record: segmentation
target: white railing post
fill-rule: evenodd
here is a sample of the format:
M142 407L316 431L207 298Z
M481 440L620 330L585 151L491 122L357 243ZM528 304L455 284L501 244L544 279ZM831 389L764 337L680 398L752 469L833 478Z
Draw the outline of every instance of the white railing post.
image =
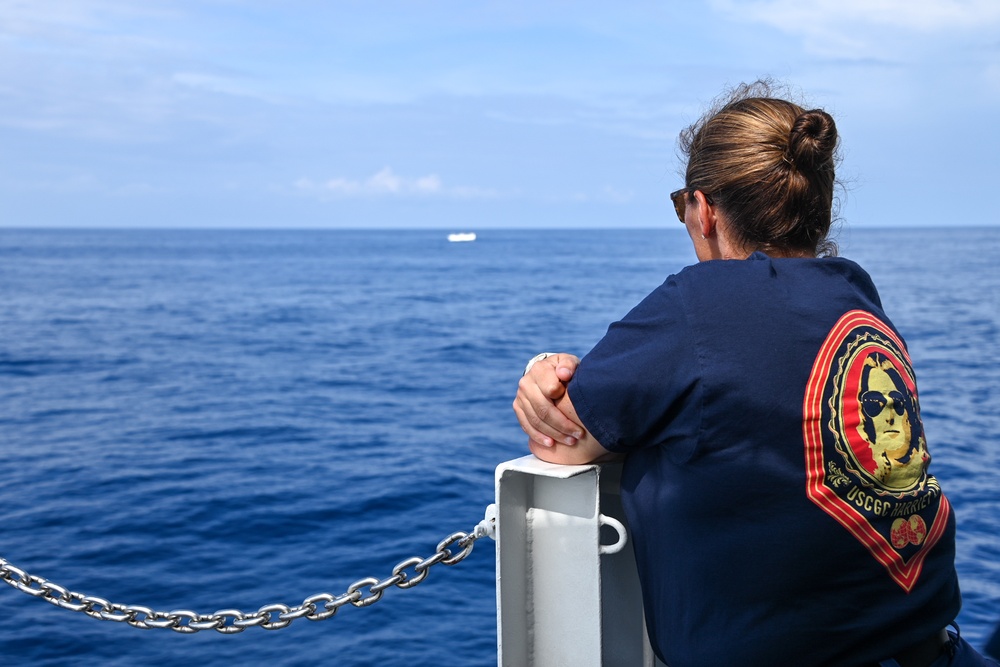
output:
M496 471L497 545L498 663L501 667L651 667L662 664L655 660L645 635L641 597L631 545L627 541L619 490L621 464L562 466L544 463L531 455L501 464Z

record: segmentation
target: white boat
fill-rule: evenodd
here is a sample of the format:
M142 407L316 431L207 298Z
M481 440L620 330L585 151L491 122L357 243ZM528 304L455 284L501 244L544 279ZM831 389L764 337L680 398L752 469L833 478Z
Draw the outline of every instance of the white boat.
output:
M447 238L449 242L471 242L476 240L476 234L471 232L465 233L452 233L448 234Z

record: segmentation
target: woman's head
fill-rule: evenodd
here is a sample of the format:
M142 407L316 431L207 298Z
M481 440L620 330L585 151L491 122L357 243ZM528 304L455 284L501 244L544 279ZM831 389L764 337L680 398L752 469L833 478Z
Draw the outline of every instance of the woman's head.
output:
M828 238L833 216L833 196L838 136L834 119L822 109L806 110L797 104L773 97L771 84L765 80L750 84L743 84L726 96L698 121L680 134L679 145L687 160L685 183L689 193L700 189L722 213L726 221L726 232L734 243L748 251L759 250L782 253L835 254L836 246Z

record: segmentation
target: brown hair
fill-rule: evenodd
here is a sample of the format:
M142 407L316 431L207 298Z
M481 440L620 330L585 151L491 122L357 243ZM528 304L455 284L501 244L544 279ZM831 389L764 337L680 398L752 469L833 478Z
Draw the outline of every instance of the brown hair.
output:
M699 120L681 133L678 146L687 159L685 182L687 189L703 191L724 214L729 224L727 230L735 242L748 249L814 252L818 255L836 255L836 244L828 238L833 218L833 196L838 140L836 125L832 117L822 109L806 110L797 104L771 96L774 84L765 80L738 86L719 101Z

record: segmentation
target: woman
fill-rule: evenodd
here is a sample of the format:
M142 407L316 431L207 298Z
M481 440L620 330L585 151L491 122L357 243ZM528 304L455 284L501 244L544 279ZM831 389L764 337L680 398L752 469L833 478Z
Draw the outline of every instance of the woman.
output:
M832 116L773 97L766 81L740 87L681 135L680 146L687 157L686 186L670 195L700 262L671 277L617 323L581 362L569 354L536 356L521 380L513 408L537 458L566 465L624 457L622 492L642 586L648 631L655 651L669 666L896 665L903 667L990 664L946 629L961 608L954 562L954 515L929 467L915 380L905 344L885 313L869 276L855 263L834 257L835 246L829 241L838 137Z

